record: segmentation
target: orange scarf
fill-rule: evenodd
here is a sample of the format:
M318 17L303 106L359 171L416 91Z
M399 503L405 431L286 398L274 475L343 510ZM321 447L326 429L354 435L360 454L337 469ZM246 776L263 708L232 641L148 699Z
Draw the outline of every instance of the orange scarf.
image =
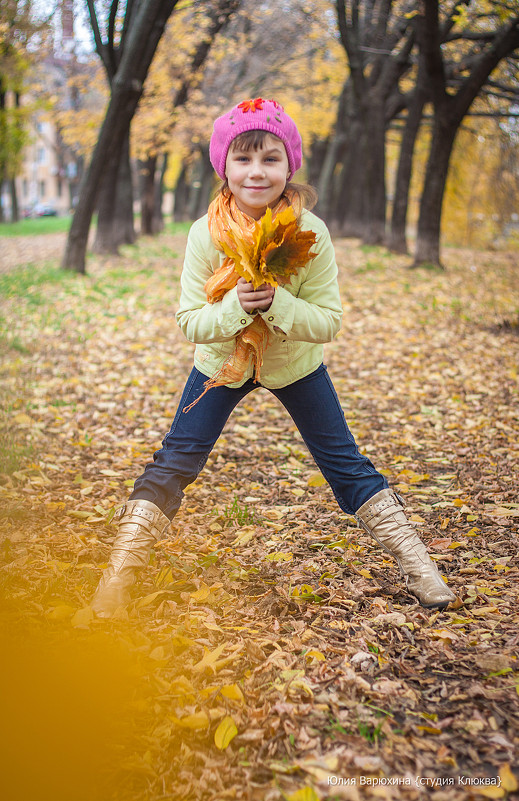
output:
M191 404L182 411L188 412L210 388L240 382L252 363L254 367L254 380L259 381L264 351L268 344L269 330L259 313L250 324L237 334L233 351L218 371L204 383L204 392ZM235 242L241 240L253 246L257 222L239 209L232 194L226 195L220 192L210 205L208 211L208 226L213 241L217 250L233 249ZM240 276L235 267L235 260L227 255L221 265L204 286L208 302L212 304L221 300L226 293L236 286ZM273 220L281 212L292 206L294 213L298 219L302 209L302 204L297 194L291 191L288 198L284 195L272 209ZM311 245L315 240L315 235L311 234Z

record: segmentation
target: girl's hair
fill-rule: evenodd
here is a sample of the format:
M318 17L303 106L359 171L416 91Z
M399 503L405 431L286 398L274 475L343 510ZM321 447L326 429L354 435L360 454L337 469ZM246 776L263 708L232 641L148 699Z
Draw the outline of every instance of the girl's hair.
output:
M262 149L265 139L270 136L281 141L276 135L264 130L259 129L246 131L240 134L233 140L229 146L229 152L238 148L243 151L255 150ZM303 207L309 210L313 208L316 204L318 199L317 191L310 185L291 182L287 182L285 189L291 190L292 193L296 194ZM231 193L230 192L226 178L220 186L218 191L226 196Z

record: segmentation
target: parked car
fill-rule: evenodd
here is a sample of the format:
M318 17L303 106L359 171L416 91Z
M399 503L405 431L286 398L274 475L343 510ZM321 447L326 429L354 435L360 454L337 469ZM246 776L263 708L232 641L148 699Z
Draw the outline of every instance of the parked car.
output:
M35 212L36 216L40 217L44 217L57 216L57 209L50 205L38 204L35 208Z
M50 204L37 203L32 206L26 208L22 211L22 215L24 218L47 217L53 217L58 215L58 211L54 206Z

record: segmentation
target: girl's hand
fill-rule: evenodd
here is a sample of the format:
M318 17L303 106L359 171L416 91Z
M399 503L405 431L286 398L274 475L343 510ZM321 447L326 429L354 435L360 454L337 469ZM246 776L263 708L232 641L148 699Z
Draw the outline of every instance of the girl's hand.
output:
M269 309L272 303L275 291L275 287L269 284L263 284L255 291L252 283L247 282L244 278L240 277L237 284L237 288L238 298L243 310L249 314L253 314L256 311L265 311Z

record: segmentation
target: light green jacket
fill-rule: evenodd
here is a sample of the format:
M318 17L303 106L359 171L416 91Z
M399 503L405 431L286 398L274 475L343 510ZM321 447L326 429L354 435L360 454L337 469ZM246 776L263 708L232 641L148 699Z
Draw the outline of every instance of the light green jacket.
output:
M335 255L329 233L323 221L305 209L301 217L302 230L311 230L317 234L317 240L312 249L316 254L286 285L277 287L270 309L261 313L270 333L260 376L260 383L267 388L281 388L313 372L323 361L323 344L332 340L339 331L343 312L339 293ZM195 352L195 366L209 378L220 368L233 351L236 335L253 321L254 317L244 311L239 302L236 288L227 292L221 301L211 304L207 302L204 285L224 259L224 254L217 250L213 243L209 231L207 214L193 224L189 233L181 281L181 297L176 319L186 338L197 345ZM237 388L253 375L252 365L241 382L228 385Z

